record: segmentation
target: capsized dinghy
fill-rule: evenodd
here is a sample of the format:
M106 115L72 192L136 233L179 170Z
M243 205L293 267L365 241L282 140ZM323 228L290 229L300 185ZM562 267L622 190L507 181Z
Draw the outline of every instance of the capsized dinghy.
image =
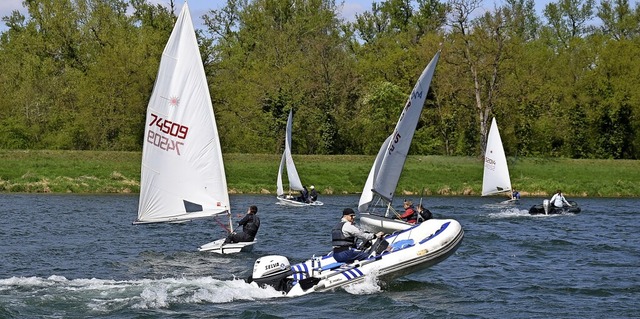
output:
M374 242L369 249L371 255L366 259L348 264L336 262L331 253L320 257L314 257L302 263L291 265L286 257L277 255L264 256L255 261L252 276L246 281L255 283L260 286L269 285L291 297L304 295L314 292L321 292L364 281L367 276L376 276L383 281L387 281L423 270L444 260L454 253L461 243L465 232L458 221L450 219L431 219L400 232L389 235Z

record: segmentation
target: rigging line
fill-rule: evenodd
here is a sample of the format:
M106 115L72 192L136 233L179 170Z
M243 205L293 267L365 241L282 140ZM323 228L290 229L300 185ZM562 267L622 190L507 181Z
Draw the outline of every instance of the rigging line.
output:
M229 233L233 232L231 231L230 231L228 227L227 227L222 223L219 221L217 217L214 217L214 219L218 225L222 227L224 229Z

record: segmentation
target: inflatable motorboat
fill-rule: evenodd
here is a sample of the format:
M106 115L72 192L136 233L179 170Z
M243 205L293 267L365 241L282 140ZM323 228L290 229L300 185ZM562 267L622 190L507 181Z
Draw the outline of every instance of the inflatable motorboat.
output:
M262 256L255 261L252 274L246 281L261 286L269 285L289 297L305 295L314 292L326 291L363 281L369 276L374 276L383 281L389 281L424 269L443 261L455 252L463 240L464 232L459 222L451 219L431 219L400 232L394 233L373 241L368 249L370 255L367 259L348 263L336 262L331 253L318 257L314 257L302 263L291 265L286 257L277 255Z
M548 199L544 199L542 204L535 205L530 208L529 214L533 215L537 215L541 214L545 215L556 214L561 214L570 213L575 214L580 213L581 209L575 201L568 201L572 206L554 207Z

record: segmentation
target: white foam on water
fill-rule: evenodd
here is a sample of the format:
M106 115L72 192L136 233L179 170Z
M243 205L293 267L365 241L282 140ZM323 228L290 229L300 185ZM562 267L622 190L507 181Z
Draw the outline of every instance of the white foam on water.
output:
M77 304L83 304L94 311L103 312L122 308L145 309L165 308L175 304L204 303L227 303L239 300L258 300L281 297L282 293L270 287L263 289L239 279L229 280L220 280L209 277L183 278L144 279L134 280L108 280L92 278L72 279L54 275L47 278L37 277L13 277L5 279L0 279L0 291L17 299L27 299L44 301L54 299L60 299Z
M496 212L490 213L489 212L488 217L493 218L498 218L496 219L503 218L523 217L534 216L529 214L528 210L524 209L520 209L517 207L511 207L507 208L503 208Z
M363 281L356 283L344 286L344 290L351 294L358 295L365 295L378 293L382 291L378 281L378 269L374 269L369 275L365 276Z

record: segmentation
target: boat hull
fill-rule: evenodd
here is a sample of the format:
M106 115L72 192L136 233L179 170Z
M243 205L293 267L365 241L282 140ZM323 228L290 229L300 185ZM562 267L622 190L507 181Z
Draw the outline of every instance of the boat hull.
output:
M292 275L282 280L289 284L288 291L282 291L289 297L300 296L315 292L321 292L330 290L363 281L368 278L374 277L382 281L390 281L428 268L445 260L455 252L461 243L465 233L457 221L449 219L441 220L432 219L398 233L386 236L382 242L390 244L387 249L381 252L375 250L377 242L373 245L371 255L368 259L347 264L343 263L336 263L331 254L325 256L313 258L302 263L293 265L290 268ZM254 275L261 261L257 260L254 269ZM288 271L287 267L282 267L284 271ZM268 256L273 260L273 256ZM283 286L280 281L279 286Z
M366 230L373 233L382 232L389 234L405 230L415 225L411 224L399 219L394 219L380 215L364 213L360 215L360 225Z
M307 203L299 201L294 198L288 199L290 198L281 197L277 197L277 201L278 200L277 204L287 206L296 207L317 206L321 206L324 204L320 201L318 201Z
M202 252L211 252L221 254L230 254L242 252L247 252L252 251L254 245L258 241L246 242L232 243L224 244L225 239L223 238L200 246L198 250Z
M529 214L534 215L546 215L569 214L576 214L581 212L581 209L575 201L568 201L572 206L565 206L561 208L549 206L547 211L545 211L544 204L533 205L529 210Z
M510 199L501 202L498 204L507 205L516 205L520 204L520 203L519 199Z

